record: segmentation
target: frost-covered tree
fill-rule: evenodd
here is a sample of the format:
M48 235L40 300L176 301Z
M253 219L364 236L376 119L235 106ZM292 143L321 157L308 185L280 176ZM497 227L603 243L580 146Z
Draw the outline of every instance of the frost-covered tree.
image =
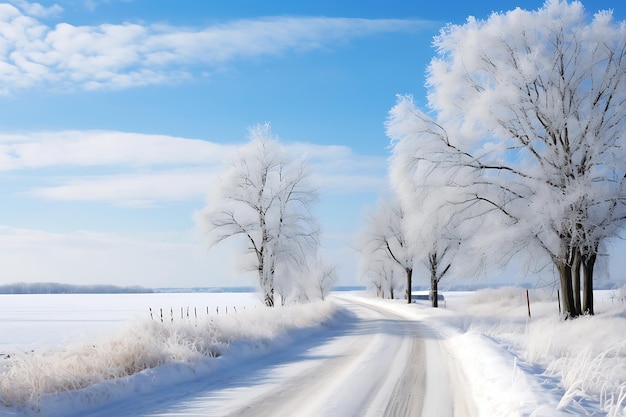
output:
M312 300L325 300L336 280L336 267L325 263L321 257L311 254L306 263L306 265L300 273L296 275L283 273L277 270L275 290L280 297L282 304L308 302Z
M451 272L454 260L458 255L462 239L462 225L459 219L470 209L460 210L459 206L451 201L450 192L456 190L446 185L445 176L436 175L437 166L423 161L419 165L413 155L420 149L413 149L413 145L419 145L420 141L406 141L394 148L390 162L392 184L396 192L404 217L404 227L407 243L411 250L414 262L421 262L430 274L430 299L433 307L438 307L438 289L440 281ZM470 265L464 264L464 269L469 275Z
M465 24L446 26L434 42L438 52L428 68L428 113L417 108L410 97L402 97L390 114L388 133L396 142L420 141L422 145L412 158L437 166L437 175L446 175L448 184L459 191L458 208L472 207L485 216L497 216L502 238L489 250L505 250L536 245L550 258L559 274L565 316L593 313L592 285L594 265L603 244L621 230L626 214L624 187L626 168L625 136L626 122L626 24L613 21L611 12L600 12L589 18L581 3L552 0L536 11L517 10L493 14L486 20L468 19ZM585 286L582 311L575 301L574 288L578 275L578 261L582 265Z
M405 286L405 275L403 270L395 263L390 261L386 254L381 250L372 254L371 258L360 257L359 268L361 280L368 288L374 288L378 297L383 298L395 299L398 291L402 290Z
M310 284L311 288L311 294L324 300L325 298L331 290L337 279L336 272L336 266L325 264L319 257L314 260L314 266L310 270L310 275L307 280Z
M205 208L200 213L199 217L206 231L211 246L231 237L240 238L245 246L244 251L249 263L247 268L258 273L259 284L264 296L266 306L274 306L277 278L281 279L281 289L286 290L289 277L306 268L306 259L317 252L319 234L316 221L311 212L311 206L318 196L309 181L309 175L304 161L294 160L288 156L277 138L272 135L269 124L253 126L249 132L249 142L240 148L233 162L220 178L216 191Z
M412 280L414 264L414 256L407 239L407 227L403 210L398 200L393 198L379 200L374 210L367 216L364 227L358 238L358 245L362 259L363 271L375 272L381 278L387 276L392 270L385 265L389 263L395 264L403 271L405 278L405 297L408 303L412 303L411 296ZM372 259L382 263L372 271Z

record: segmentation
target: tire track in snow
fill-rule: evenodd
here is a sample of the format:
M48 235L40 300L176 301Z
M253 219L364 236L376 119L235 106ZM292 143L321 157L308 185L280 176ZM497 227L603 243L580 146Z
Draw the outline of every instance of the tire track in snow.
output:
M297 415L301 417L336 416L369 416L373 417L386 416L419 416L420 392L412 383L419 378L423 363L423 351L414 333L414 326L405 319L368 305L339 301L359 317L358 326L342 338L349 337L341 343L322 349L325 354L332 352L327 359L305 374L294 377L290 383L278 385L276 389L249 405L243 410L239 410L229 415L238 417L267 416L277 417ZM390 402L395 403L400 398L399 407L390 406ZM340 344L346 344L347 350L341 350ZM409 409L414 412L406 415Z
M390 395L385 399L386 405L383 417L421 417L422 409L424 399L425 369L425 347L419 323L380 307L367 303L358 302L351 298L352 303L369 309L389 318L393 317L403 324L402 329L405 339L405 343L410 343L410 350L408 355L402 357L402 362L398 365L402 370L401 375L397 376L396 382Z
M435 339L426 341L426 356L427 360L426 373L426 384L425 399L422 413L424 417L430 416L447 417L476 417L477 412L472 400L469 396L467 388L468 384L464 375L453 357L447 355L444 344Z
M423 340L419 338L413 338L413 342L411 352L409 356L405 371L393 391L391 399L385 412L384 417L418 417L422 415L422 406L424 398L425 361L424 360L425 353Z
M414 331L418 338L414 347L423 350L418 354L411 354L411 364L416 365L406 370L398 384L388 408L384 417L414 417L418 416L427 417L473 417L478 416L478 412L467 388L469 384L456 358L449 354L444 338L433 328L423 321L416 321ZM414 320L410 317L391 311L383 306L362 301L358 304L365 305L390 316L395 316L408 320ZM407 388L415 392L406 392ZM420 365L415 364L421 360Z

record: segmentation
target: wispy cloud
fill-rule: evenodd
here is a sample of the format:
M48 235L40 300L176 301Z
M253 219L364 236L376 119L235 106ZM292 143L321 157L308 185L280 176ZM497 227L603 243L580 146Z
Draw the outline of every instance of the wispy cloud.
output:
M167 203L194 200L200 200L210 192L216 181L219 171L207 169L170 169L153 172L138 172L115 175L98 175L67 177L56 179L57 185L38 187L32 189L26 193L40 199L69 201L92 201L103 202L126 207L147 207Z
M421 26L423 22L414 20L305 17L280 17L238 20L200 28L187 28L162 25L120 24L104 24L96 26L76 26L63 21L51 27L38 19L59 12L60 8L54 6L50 8L20 0L14 0L12 4L0 4L0 94L9 94L17 90L41 86L52 88L70 88L87 90L120 89L176 81L214 70L237 60L279 55L322 48L334 48L338 44L358 38L411 30Z
M22 193L40 199L66 201L96 201L125 207L142 207L182 201L203 200L209 193L236 147L207 141L168 136L109 131L65 131L61 132L40 132L18 135L0 134L0 172L30 172L28 186ZM346 146L327 146L302 143L288 144L288 151L296 158L304 156L311 166L312 179L323 193L343 193L377 191L386 185L386 160L382 157L358 155ZM60 173L51 177L47 168L55 168ZM39 169L45 173L40 177L36 176Z
M55 17L59 16L62 12L63 8L57 4L47 7L35 2L31 2L24 0L9 0L9 4L10 3L14 5L21 10L27 15L38 18L46 18Z
M372 192L379 192L388 186L387 174L387 162L385 158L380 156L372 156L355 154L352 149L346 146L334 145L320 145L305 143L295 143L288 146L289 151L295 156L305 157L313 172L312 178L316 185L325 192L331 193Z
M139 167L162 165L179 165L200 164L208 166L220 163L233 152L234 146L219 144L207 141L168 136L110 131L62 131L60 132L37 132L25 134L0 134L0 171L60 166L91 167L114 165L125 165Z

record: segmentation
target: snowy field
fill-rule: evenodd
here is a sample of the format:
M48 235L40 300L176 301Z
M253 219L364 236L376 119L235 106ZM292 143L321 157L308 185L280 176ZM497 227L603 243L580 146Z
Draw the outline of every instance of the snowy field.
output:
M176 322L180 321L182 308L182 315L185 320L189 309L190 318L195 318L195 313L201 318L208 315L226 314L227 310L262 307L262 303L255 293L147 293L143 294L44 294L0 295L0 353L17 349L30 350L38 347L85 341L104 336L119 329L129 322L140 321L150 318L150 309L155 320L160 320L161 309L165 320L171 321L172 315Z
M320 340L333 328L335 333L350 316L340 313L346 303L357 302L418 323L431 334L437 334L439 352L426 348L427 355L443 355L447 361L455 361L468 384L460 387L451 376L451 389L465 390L475 403L477 416L626 416L626 306L621 291L601 291L596 294L596 316L565 322L559 320L557 306L553 294L530 291L532 318L528 318L525 289L503 289L458 293L448 292L442 309L434 310L419 302L410 306L398 301L372 299L361 293L335 293L332 302L265 310L256 294L238 293L63 295L0 295L0 416L31 415L49 416L90 415L89 411L104 407L109 411L97 415L119 415L116 404L137 395L147 396L165 387L169 393L178 390L193 391L193 381L210 376L222 369L245 368L247 359L288 352L292 344L301 343L303 339Z

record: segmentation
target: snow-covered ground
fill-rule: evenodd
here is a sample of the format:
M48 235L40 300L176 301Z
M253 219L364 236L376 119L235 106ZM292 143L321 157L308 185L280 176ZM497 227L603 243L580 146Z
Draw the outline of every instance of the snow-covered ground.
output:
M443 351L449 359L455 359L470 385L463 387L471 393L480 416L626 416L626 301L621 291L596 291L596 316L567 321L560 320L555 294L534 289L529 292L532 318L528 317L526 290L518 288L503 288L470 292L446 293L445 308L437 309L419 309L401 304L394 305L395 311L403 311L407 317L419 317L440 336ZM383 301L370 301L378 304Z
M345 415L417 415L408 403L418 404L423 416L626 416L626 305L620 292L605 291L596 293L596 316L562 322L553 295L530 290L532 318L528 318L525 289L515 288L447 294L443 308L435 310L419 302L408 306L401 301L379 300L360 293L335 293L329 302L272 309L263 308L255 293L223 294L22 295L0 296L0 415L83 416L166 415L205 415L228 415L228 411L254 404L291 398L292 415L332 415L339 410ZM385 406L390 397L403 397L403 402ZM404 362L409 359L416 365L407 369ZM261 407L248 414L262 416ZM199 407L212 407L201 414ZM305 390L313 387L316 395Z

